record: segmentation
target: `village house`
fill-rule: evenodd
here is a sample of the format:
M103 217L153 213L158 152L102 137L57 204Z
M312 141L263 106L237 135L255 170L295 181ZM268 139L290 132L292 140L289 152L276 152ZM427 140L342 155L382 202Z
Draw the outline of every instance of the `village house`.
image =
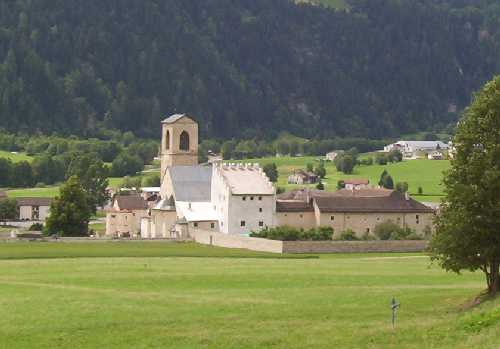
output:
M403 228L409 228L422 235L433 226L434 210L412 199L408 196L392 190L382 189L366 189L352 190L344 189L330 193L301 189L277 196L277 225L286 225L306 229L323 226L333 227L336 237L346 230L353 230L360 238L364 234L372 234L378 224L388 221L392 221Z
M369 180L367 179L346 179L344 180L343 180L345 187L345 189L352 190L366 189L369 188Z
M141 218L149 215L147 202L139 195L134 194L130 195L119 195L115 196L112 206L106 210L106 235L120 237L136 237L139 235L141 227Z
M331 161L331 162L335 161L336 157L342 152L344 151L333 151L328 153L327 153L325 157L327 161Z
M298 170L291 174L288 178L288 184L297 184L301 185L308 184L314 184L318 182L318 176L314 173L302 170Z
M32 198L27 197L23 198L17 198L18 219L28 221L45 221L50 213L50 207L52 200L51 198Z

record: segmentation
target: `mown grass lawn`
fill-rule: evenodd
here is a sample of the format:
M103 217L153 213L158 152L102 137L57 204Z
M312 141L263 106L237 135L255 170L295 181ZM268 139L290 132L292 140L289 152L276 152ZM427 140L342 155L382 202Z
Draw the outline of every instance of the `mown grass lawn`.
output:
M473 310L463 310L462 306L483 289L483 277L479 274L466 273L461 276L446 273L434 266L430 266L428 258L418 254L323 255L318 258L277 258L269 254L216 248L191 244L152 243L111 243L75 244L55 243L9 243L0 245L0 348L10 348L293 348L498 348L500 344L500 302L488 302ZM401 302L395 330L391 325L390 299L394 296Z
M441 161L421 159L422 160L406 160L402 162L385 165L357 166L352 175L346 175L337 171L332 162L325 162L325 166L327 171L327 176L324 182L327 190L332 191L336 190L337 182L342 179L357 178L368 178L371 184L376 185L380 178L381 174L385 168L393 178L395 184L398 182L407 182L409 185L409 191L417 200L422 201L439 202L443 195L443 188L441 183L443 178L443 172L450 167L450 162L446 160ZM291 185L287 183L287 178L294 170L306 168L307 163L312 163L316 166L319 162L319 157L271 157L260 159L247 159L242 162L260 163L263 166L268 163L276 163L279 173L278 186L289 190L304 186L296 185ZM417 196L419 186L423 189L423 196Z

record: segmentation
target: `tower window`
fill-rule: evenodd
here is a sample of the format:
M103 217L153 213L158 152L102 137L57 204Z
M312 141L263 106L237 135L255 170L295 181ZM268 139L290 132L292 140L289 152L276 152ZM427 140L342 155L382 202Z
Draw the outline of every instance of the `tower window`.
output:
M190 143L189 134L185 131L183 131L180 136L180 144L179 146L180 150L189 151L190 147Z
M259 208L259 212L263 212L263 209L261 208Z
M166 135L166 140L165 149L168 149L166 150L170 149L170 132L171 131L167 130Z

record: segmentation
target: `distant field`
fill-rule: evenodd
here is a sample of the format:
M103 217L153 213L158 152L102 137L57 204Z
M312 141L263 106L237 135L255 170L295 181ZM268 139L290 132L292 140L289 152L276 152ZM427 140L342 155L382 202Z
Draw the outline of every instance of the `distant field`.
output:
M49 186L51 187L36 188L18 189L8 190L7 192L8 196L13 198L22 197L54 197L59 195L59 186Z
M268 254L188 244L162 243L111 243L86 244L44 243L0 243L0 277L1 347L10 349L87 348L170 348L237 349L367 348L379 349L414 348L466 349L474 348L491 349L500 347L500 300L486 303L472 310L463 310L462 306L479 293L484 286L483 276L478 273L450 274L430 265L428 258L420 254L321 255L317 258L285 258ZM397 314L396 328L392 329L390 303L393 296L402 304Z
M29 156L24 153L13 153L5 151L0 150L0 158L6 158L11 160L14 162L27 161L31 162L33 159L33 157Z
M378 165L366 166L357 166L353 175L346 175L337 171L333 163L329 162L325 162L325 166L327 170L327 177L324 181L327 190L332 191L336 190L337 182L342 179L357 178L368 178L372 184L377 184L384 169L386 169L393 178L394 182L408 182L410 194L414 195L416 199L423 201L438 202L443 195L443 189L441 183L443 177L442 173L450 167L449 161L444 160L440 161L422 159L420 160L410 160L399 163L382 166ZM248 159L243 162L256 162L262 165L275 162L278 167L279 175L278 186L288 190L302 186L287 184L287 178L294 170L306 167L307 163L312 163L316 166L320 157L282 157L278 158L272 157L271 158L255 159ZM418 192L418 187L422 187L424 196L415 196Z

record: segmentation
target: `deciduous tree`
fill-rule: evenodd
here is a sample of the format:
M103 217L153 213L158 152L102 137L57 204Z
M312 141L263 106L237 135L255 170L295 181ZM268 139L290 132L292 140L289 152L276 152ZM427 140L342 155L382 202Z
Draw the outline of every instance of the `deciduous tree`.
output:
M480 270L485 274L488 294L495 295L500 289L500 127L500 76L498 76L475 95L471 106L466 110L464 118L460 122L453 142L457 150L451 164L451 168L446 174L444 181L446 197L441 205L441 212L436 221L436 230L431 242L430 249L434 260L444 268L458 273L463 270Z

